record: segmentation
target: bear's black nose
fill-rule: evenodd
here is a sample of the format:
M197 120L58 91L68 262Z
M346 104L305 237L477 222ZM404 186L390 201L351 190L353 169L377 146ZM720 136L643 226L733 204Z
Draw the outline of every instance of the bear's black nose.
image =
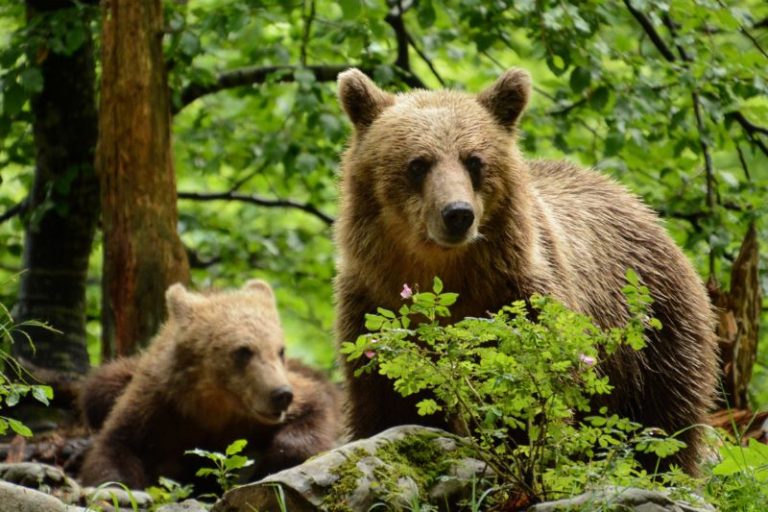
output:
M270 398L273 408L278 411L283 411L288 408L293 399L293 395L292 390L289 386L282 386L273 390L270 395Z
M453 202L444 207L441 213L448 234L452 237L460 237L464 235L472 224L474 220L474 213L471 205L466 202Z

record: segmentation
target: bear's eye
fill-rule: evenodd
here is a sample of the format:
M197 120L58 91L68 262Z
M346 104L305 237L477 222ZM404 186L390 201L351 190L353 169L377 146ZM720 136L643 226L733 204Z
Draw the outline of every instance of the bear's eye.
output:
M284 362L285 360L285 347L281 348L279 352L279 356L280 360Z
M481 185L482 181L485 164L481 157L471 153L464 161L464 165L470 175L474 188L477 189Z
M426 158L418 157L409 162L407 169L408 177L412 184L418 187L422 184L431 166L430 162Z
M254 355L254 351L249 347L245 346L242 346L235 349L232 354L234 360L236 365L240 366L244 366L248 364Z

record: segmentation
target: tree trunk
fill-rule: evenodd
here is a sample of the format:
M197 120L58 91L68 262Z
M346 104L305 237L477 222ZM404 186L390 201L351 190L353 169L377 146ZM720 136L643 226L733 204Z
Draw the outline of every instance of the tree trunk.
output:
M36 160L34 183L28 200L23 263L26 272L22 274L17 304L14 309L14 318L18 321L33 319L46 321L60 332L36 328L25 329L34 342L34 349L20 336L15 336L14 353L27 364L64 373L84 373L89 367L85 333L86 283L88 261L99 211L98 181L92 167L97 137L97 118L94 87L95 79L93 48L88 19L82 19L85 42L70 55L60 54L45 46L34 49L30 59L40 67L43 80L43 90L32 97L31 104ZM27 0L27 16L30 26L42 20L37 35L44 37L47 28L44 7L38 2ZM53 10L74 9L70 3L60 3Z
M730 288L727 293L713 283L709 283L710 296L717 311L717 329L721 354L722 394L719 401L721 406L736 409L749 409L748 390L757 353L762 301L759 274L759 244L754 222L749 225L738 256L732 265Z
M136 347L145 344L156 331L165 316L164 291L173 282L187 282L189 274L188 262L177 232L176 186L171 153L169 91L162 47L163 25L162 5L160 0L125 1L107 0L103 2L102 67L99 130L100 135L96 162L101 184L102 211L104 238L103 309L103 348L114 346L118 355L132 354Z

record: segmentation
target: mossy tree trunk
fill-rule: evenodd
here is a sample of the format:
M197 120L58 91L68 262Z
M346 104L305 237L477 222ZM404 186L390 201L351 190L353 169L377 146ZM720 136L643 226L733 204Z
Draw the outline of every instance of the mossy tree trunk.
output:
M101 103L99 125L100 134L96 163L100 177L104 238L103 311L103 350L108 353L113 345L118 355L130 354L153 335L164 318L164 291L173 282L187 282L189 274L187 258L177 232L176 186L171 151L169 94L162 46L163 26L162 2L158 0L127 1L103 0Z
M42 90L31 98L32 122L36 155L34 182L26 204L26 225L23 258L24 272L21 277L18 301L14 308L14 318L18 322L31 319L46 321L60 332L34 328L25 329L34 342L34 350L22 336L16 336L14 352L22 361L41 369L67 373L84 373L89 367L85 333L86 307L86 275L99 209L98 181L92 166L97 137L97 117L94 86L95 80L93 46L89 24L89 9L79 9L70 2L46 2L27 0L26 7L31 39L40 41L40 45L31 49L30 60L41 70ZM69 28L82 34L82 43L68 53L57 53L48 43L51 31L49 26L59 15L79 20L83 26Z

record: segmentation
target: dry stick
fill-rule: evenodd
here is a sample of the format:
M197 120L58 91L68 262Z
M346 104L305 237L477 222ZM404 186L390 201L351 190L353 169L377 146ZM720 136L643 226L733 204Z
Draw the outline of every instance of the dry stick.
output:
M189 192L178 192L176 196L180 199L184 199L200 201L212 201L221 200L238 201L265 207L288 208L297 209L310 214L321 220L326 224L330 226L334 223L334 218L323 212L313 205L309 203L303 203L289 199L269 199L254 195L240 193L233 191L227 192L211 193Z

